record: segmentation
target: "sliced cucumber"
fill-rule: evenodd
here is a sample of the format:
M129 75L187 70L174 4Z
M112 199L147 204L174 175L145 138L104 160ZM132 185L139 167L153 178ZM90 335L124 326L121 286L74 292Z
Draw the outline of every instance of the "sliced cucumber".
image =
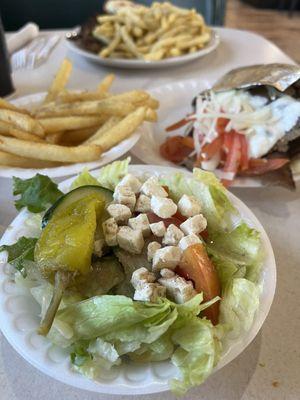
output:
M94 193L98 195L108 204L108 203L112 202L113 198L113 192L100 186L92 185L85 185L87 186L82 186L75 189L60 197L46 212L43 218L42 223L42 228L44 228L55 213L62 210L74 202Z

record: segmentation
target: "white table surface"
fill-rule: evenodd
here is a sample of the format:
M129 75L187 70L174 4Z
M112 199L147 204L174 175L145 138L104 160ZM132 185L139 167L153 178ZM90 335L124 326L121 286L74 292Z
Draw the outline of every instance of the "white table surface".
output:
M278 277L277 291L271 311L261 331L251 345L236 359L209 379L199 388L190 391L183 399L187 400L298 400L300 396L300 353L300 320L299 316L300 260L299 234L300 218L300 208L299 191L291 192L281 188L261 188L259 189L233 189L234 193L244 201L254 212L264 226L272 242L277 263ZM249 64L293 61L274 45L256 34L229 29L219 28L222 43L215 52L203 59L181 67L158 71L137 71L113 70L117 77L114 87L118 90L126 90L132 88L152 88L168 82L193 78L214 80L232 68ZM0 400L118 400L130 398L125 396L112 396L95 394L72 388L47 377L25 362L11 347L0 333ZM45 65L33 71L19 71L13 76L16 89L14 97L46 90L50 83L62 59L67 56L73 60L74 69L69 86L73 88L93 88L105 74L111 71L79 59L67 52L63 39ZM16 214L12 201L12 187L10 179L0 179L0 234ZM169 392L159 395L135 396L142 400L175 399Z

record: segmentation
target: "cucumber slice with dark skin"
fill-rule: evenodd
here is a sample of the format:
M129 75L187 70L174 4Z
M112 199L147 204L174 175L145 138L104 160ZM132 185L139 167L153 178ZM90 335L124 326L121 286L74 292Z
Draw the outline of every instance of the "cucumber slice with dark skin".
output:
M82 186L75 189L65 194L58 199L46 212L42 220L42 228L44 228L55 213L62 210L74 202L82 198L92 194L97 193L101 195L105 200L107 204L111 203L113 200L113 192L100 186L92 185L85 185L87 186Z

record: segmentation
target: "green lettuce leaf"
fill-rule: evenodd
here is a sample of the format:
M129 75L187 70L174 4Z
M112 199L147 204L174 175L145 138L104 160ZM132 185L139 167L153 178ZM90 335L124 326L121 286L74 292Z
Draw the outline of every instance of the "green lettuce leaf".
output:
M129 354L130 359L136 362L140 362L144 363L149 362L155 362L170 359L174 351L174 345L171 339L171 332L167 332L161 336L153 342L148 344L143 344L135 351Z
M120 161L115 161L112 163L107 165L100 170L100 174L97 179L101 186L108 189L113 190L114 190L115 187L120 181L128 172L128 167L131 160L129 156L127 159Z
M249 280L242 278L236 278L229 282L224 291L222 301L220 305L220 322L225 325L230 332L227 337L232 339L238 337L241 333L241 332L249 330L253 322L255 314L259 306L259 302L260 290L258 286Z
M15 207L19 210L24 207L27 207L30 212L34 213L38 213L44 211L58 199L63 193L58 189L57 184L52 181L49 177L40 174L36 174L33 178L23 180L17 177L13 177L13 195L20 195L19 199L15 201Z
M232 217L237 215L237 211L229 200L227 196L226 190L213 173L205 171L195 168L193 172L193 178L188 178L182 173L171 174L162 178L161 183L168 186L170 195L173 200L178 201L183 194L192 195L196 197L201 202L204 216L205 216L208 222L208 230L215 230L226 229L232 225Z
M228 273L228 268L233 269L233 264L238 269L243 266L246 268L245 277L255 282L258 279L261 269L263 253L261 245L260 234L257 230L250 228L246 223L242 223L230 232L212 232L210 235L210 241L207 246L209 253L215 257L215 260L219 260L216 266L221 277L225 270L221 271L221 267L226 268Z
M181 320L181 326L175 330L172 336L173 343L178 347L175 351L171 359L174 365L178 367L181 373L181 379L174 379L170 382L170 386L173 392L177 395L182 395L191 387L199 385L211 374L213 369L216 364L219 357L220 349L218 341L214 335L214 328L210 321L194 317Z
M7 251L8 255L8 263L12 264L25 278L26 274L26 266L30 264L34 261L34 250L37 240L37 238L20 237L17 242L11 245L4 245L0 246L0 252Z
M87 168L84 168L83 170L76 178L72 183L70 187L70 190L72 190L82 186L91 185L96 186L100 186L100 184L97 179L92 176Z

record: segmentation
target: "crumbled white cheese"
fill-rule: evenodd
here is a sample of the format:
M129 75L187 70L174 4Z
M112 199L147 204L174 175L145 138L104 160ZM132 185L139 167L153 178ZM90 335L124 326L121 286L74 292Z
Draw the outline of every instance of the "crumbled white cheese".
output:
M118 186L120 187L116 187L114 192L113 197L116 203L119 203L125 205L130 208L131 211L133 211L135 206L136 201L136 197L134 192L132 191L130 187L126 186Z
M108 219L102 223L103 232L105 240L108 246L116 246L117 244L117 240L118 226L114 218L110 218Z
M178 245L179 241L184 237L184 233L175 225L174 224L170 224L167 229L163 239L163 244L166 245L170 245L174 246Z
M160 185L158 180L157 177L153 176L151 177L145 181L141 188L141 192L146 195L151 197L152 196L167 197L168 195L167 191Z
M152 261L153 258L156 251L161 248L161 244L157 242L153 241L148 244L147 251L147 257L149 262Z
M207 228L207 221L203 215L199 214L189 218L184 222L180 225L181 230L187 235L189 235L193 233L198 234Z
M136 201L135 210L137 212L146 213L150 211L151 211L151 201L150 197L146 196L147 195L140 194Z
M172 199L168 198L160 197L156 196L152 196L151 201L151 210L158 216L162 218L169 218L176 213L177 209L177 205L174 203Z
M111 203L107 208L107 210L111 217L112 217L116 220L117 224L119 222L126 222L131 216L131 212L130 208L125 205L121 204L115 204Z
M163 237L166 231L166 229L165 225L163 221L158 221L160 222L150 224L150 228L153 234L154 235L158 237Z
M185 194L181 197L181 198L178 203L178 209L180 213L184 216L189 217L195 216L201 212L201 205L199 201L193 196L189 196Z
M148 271L145 267L141 267L133 272L131 279L131 283L135 289L141 285L142 285L145 283L151 283L155 282L155 276L152 272Z
M147 236L150 234L150 229L149 222L148 218L146 214L140 213L137 217L131 218L129 219L128 224L132 229L137 230L141 230L143 235L146 237Z
M175 272L172 270L165 268L161 270L160 269L160 273L161 277L166 278L170 278L175 276Z
M160 249L155 252L153 259L153 263L152 267L153 271L157 271L163 269L163 268L174 269L176 268L180 261L182 252L181 251L178 247L174 246L167 246L165 247Z
M142 251L144 245L144 241L142 231L140 230L134 230L131 228L127 226L123 226L119 228L117 235L117 242L119 246L130 253L135 254L140 254Z
M145 284L138 287L135 291L134 296L134 300L142 301L155 302L161 297L165 297L166 295L166 288L163 286L156 283L145 283Z
M142 184L139 180L138 178L131 174L128 174L124 176L124 177L119 183L117 186L117 187L126 186L130 188L135 194L139 192L141 188Z
M184 237L180 240L178 246L179 244L180 249L183 251L190 246L196 244L201 243L201 241L199 237L195 234L193 233Z
M167 277L165 276L161 278L157 281L167 289L167 295L177 303L182 304L194 297L197 293L193 287L192 281L187 281L183 278L176 274L172 276Z

